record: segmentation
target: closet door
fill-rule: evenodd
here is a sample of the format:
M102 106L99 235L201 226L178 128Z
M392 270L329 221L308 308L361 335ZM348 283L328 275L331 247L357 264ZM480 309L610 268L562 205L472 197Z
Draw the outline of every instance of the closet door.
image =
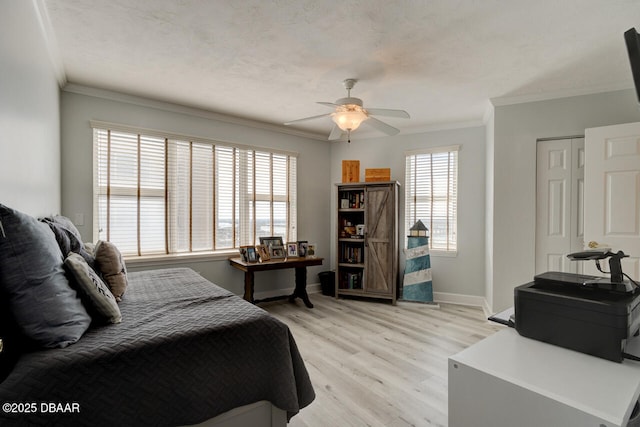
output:
M367 186L365 211L366 217L365 262L365 282L364 291L370 293L391 295L395 292L397 270L396 241L396 220L397 216L395 200L396 196L395 185L382 185L380 186Z
M582 273L583 263L568 260L566 254L583 250L584 217L583 213L584 197L584 170L585 158L583 138L538 141L537 147L537 174L536 231L536 274L548 271L559 271L577 273Z

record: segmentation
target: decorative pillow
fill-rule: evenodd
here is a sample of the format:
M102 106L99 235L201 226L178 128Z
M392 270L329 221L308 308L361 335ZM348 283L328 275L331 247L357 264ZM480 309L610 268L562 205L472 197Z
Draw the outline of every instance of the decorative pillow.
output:
M84 245L84 250L91 254L92 258L95 251L95 244L91 242L85 242ZM95 263L95 256L94 258L93 257Z
M22 335L38 346L51 348L64 347L79 340L91 323L91 319L75 291L70 287L63 268L63 257L53 234L48 226L27 215L0 204L0 298L7 299L11 316Z
M67 254L70 252L74 252L80 254L91 267L94 267L95 260L92 252L87 251L83 243L80 233L70 219L64 216L56 215L58 216L49 217L41 219L41 221L47 224L53 232L60 247L62 254Z
M71 283L75 285L87 310L95 322L102 324L107 323L120 323L122 319L121 313L115 298L108 287L96 273L78 253L71 252L65 260L64 265L71 273L74 279Z
M124 261L120 252L113 243L106 241L99 240L96 245L94 253L96 265L104 280L108 285L110 290L118 302L121 301L128 284L126 268Z

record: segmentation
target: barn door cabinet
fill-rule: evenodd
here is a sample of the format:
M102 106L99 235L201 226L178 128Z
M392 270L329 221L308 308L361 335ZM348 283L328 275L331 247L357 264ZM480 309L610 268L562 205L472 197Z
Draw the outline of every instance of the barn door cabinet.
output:
M394 305L397 297L398 252L398 195L399 183L393 182L359 183L349 183L337 184L337 242L336 297L349 295L391 300Z

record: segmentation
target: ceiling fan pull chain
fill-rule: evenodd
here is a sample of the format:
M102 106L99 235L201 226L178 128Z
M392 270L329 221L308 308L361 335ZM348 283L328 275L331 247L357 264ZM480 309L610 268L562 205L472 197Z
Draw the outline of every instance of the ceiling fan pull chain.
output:
M350 135L351 131L349 128L347 131L348 142L350 145L351 140L350 142Z

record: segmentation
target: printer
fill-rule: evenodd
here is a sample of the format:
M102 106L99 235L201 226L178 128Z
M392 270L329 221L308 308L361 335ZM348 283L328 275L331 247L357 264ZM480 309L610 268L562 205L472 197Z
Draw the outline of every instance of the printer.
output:
M515 327L518 333L523 336L621 363L625 355L625 346L628 340L639 333L640 325L640 289L637 284L622 272L620 260L627 256L621 251L615 252L606 249L581 252L567 255L571 260L595 260L598 268L601 272L610 274L610 278L559 272L548 272L535 276L533 281L514 288ZM609 257L609 272L605 272L601 269L599 261Z

